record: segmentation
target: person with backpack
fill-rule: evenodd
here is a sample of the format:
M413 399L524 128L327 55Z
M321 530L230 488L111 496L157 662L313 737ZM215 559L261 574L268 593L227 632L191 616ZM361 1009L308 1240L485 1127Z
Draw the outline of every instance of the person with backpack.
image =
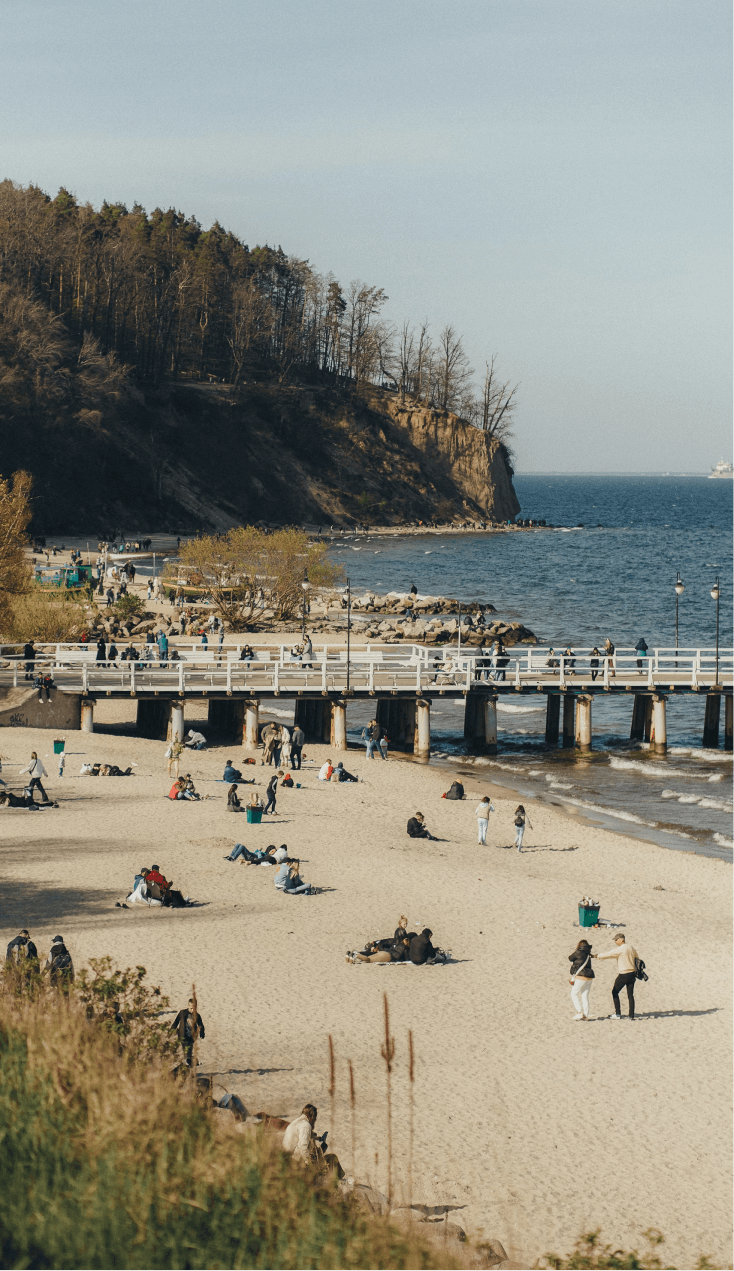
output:
M616 959L617 967L617 973L612 990L614 1013L607 1018L617 1020L622 1020L620 999L619 995L622 988L626 989L629 1011L629 1019L634 1021L635 1015L634 984L638 974L638 962L644 976L644 964L640 962L637 952L634 947L627 943L625 936L621 932L614 936L615 947L605 953L591 956L601 960L606 959Z
M589 1016L589 999L591 984L595 974L591 966L592 946L583 938L577 945L574 951L568 956L571 963L570 973L571 995L572 1001L577 1013L574 1017L575 1021L588 1020Z
M48 973L51 984L55 987L63 987L74 981L74 969L71 957L64 943L63 936L57 935L53 939L50 951L44 969Z
M518 853L521 853L526 822L532 830L532 828L523 805L518 805L514 815L515 835L515 843Z

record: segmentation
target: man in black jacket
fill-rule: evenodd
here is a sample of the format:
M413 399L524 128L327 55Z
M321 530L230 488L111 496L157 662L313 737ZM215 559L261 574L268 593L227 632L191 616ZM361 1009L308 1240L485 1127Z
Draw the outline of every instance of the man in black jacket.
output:
M298 726L293 729L291 736L291 769L296 770L301 770L301 759L302 749L305 743L305 734L301 728Z
M27 929L23 929L7 946L6 959L7 962L20 964L29 959L34 959L38 962L38 955L36 946L30 938L30 934Z
M434 836L430 835L424 822L424 817L421 812L417 812L414 817L410 818L407 824L407 833L412 838L421 838L428 839L432 841L438 841Z
M179 1012L171 1026L171 1031L177 1031L183 1049L186 1063L188 1067L192 1067L194 1040L205 1038L205 1031L202 1019L197 1011L194 1021L193 1006L193 999L189 999L188 1008Z
M380 746L380 742L384 734L384 731L378 722L373 719L370 724L368 731L368 735L369 739L372 744L371 753L368 757L374 758L375 752L380 754L381 759L385 760L385 757Z
M430 929L424 928L420 935L414 936L410 943L410 960L416 965L420 965L425 964L428 959L435 956L436 951L432 945L430 938L432 934Z

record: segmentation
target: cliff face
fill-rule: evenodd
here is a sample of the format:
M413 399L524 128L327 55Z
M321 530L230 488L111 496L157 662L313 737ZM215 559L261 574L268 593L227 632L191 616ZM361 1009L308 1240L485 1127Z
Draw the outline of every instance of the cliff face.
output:
M451 414L408 404L401 405L397 398L388 398L387 407L398 427L405 432L410 444L430 461L443 469L466 501L467 508L478 508L485 518L501 521L514 518L520 509L508 469L497 441Z
M61 435L50 426L34 444L28 432L19 433L11 467L27 467L35 476L35 532L106 532L111 528L189 530L260 521L279 523L394 524L412 520L513 519L520 508L499 445L452 415L398 402L396 394L375 389L360 391L320 385L246 385L239 389L178 381L147 392L127 410L123 423L106 428L104 417L94 436L94 462L90 461L89 431L73 436L74 423ZM68 470L68 454L73 453L76 480Z

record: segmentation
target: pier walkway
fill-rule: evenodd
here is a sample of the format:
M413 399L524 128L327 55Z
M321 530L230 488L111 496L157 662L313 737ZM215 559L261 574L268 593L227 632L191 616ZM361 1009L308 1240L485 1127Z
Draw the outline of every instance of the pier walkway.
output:
M433 696L465 699L465 738L491 754L497 747L496 708L498 696L543 693L547 699L546 742L557 745L562 726L563 744L590 749L592 702L597 695L631 695L634 706L630 737L649 740L654 750L664 752L667 744L665 705L669 694L705 696L704 746L718 745L721 696L725 699L725 746L731 750L734 649L718 649L712 648L651 648L643 659L635 649L618 648L612 657L593 658L591 649L575 649L571 658L538 646L507 648L497 663L482 649L452 645L437 647L401 643L350 645L326 645L315 648L309 665L291 655L288 646L254 645L252 658L243 659L243 645L226 645L220 650L177 638L163 662L155 645L142 646L148 660L98 662L96 644L39 644L33 670L53 676L53 692L78 697L81 726L92 730L94 701L98 698L137 698L139 727L145 735L179 735L183 728L184 702L192 698L208 698L210 723L252 748L258 741L258 704L277 697L296 698L295 718L313 738L330 741L336 750L346 746L346 709L349 701L375 699L375 713L395 746L430 753L430 707ZM29 687L21 645L0 648L0 713L7 690Z

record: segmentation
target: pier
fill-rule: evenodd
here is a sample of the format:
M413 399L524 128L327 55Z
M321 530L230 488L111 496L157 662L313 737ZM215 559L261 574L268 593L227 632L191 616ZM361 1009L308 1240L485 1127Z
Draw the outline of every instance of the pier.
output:
M623 648L591 665L591 649L576 649L571 659L537 646L508 648L496 667L482 649L406 644L350 646L326 645L314 649L312 661L305 665L283 645L255 645L253 658L242 660L242 646L227 645L220 652L179 640L166 661L159 660L157 646L144 646L156 659L99 663L94 644L39 644L33 671L53 675L51 709L33 712L45 722L31 725L18 700L38 695L26 677L22 646L4 646L0 651L0 726L65 726L94 731L94 703L101 698L135 699L140 735L183 738L186 702L207 700L209 723L217 732L253 751L259 743L259 710L278 698L294 699L294 720L310 740L327 742L336 751L347 749L347 714L350 702L373 702L375 716L388 734L391 746L427 758L431 748L430 712L434 698L464 700L464 737L472 748L491 754L497 752L497 704L500 697L544 696L546 704L546 744L588 751L592 746L592 714L597 697L623 695L630 698L630 740L647 741L653 753L664 754L667 748L666 704L672 695L695 695L705 699L702 740L705 749L720 745L722 697L724 701L724 747L732 750L734 649L654 648L642 659L637 650Z

